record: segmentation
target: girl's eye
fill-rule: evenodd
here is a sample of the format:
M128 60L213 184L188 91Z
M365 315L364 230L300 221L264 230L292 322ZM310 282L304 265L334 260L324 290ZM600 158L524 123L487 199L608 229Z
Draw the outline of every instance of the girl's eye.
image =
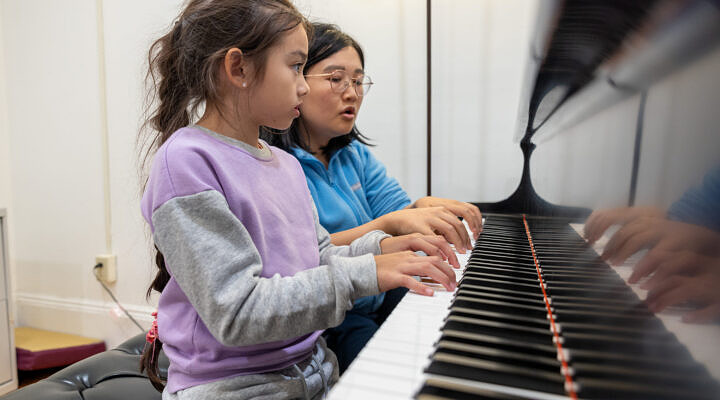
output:
M343 79L339 77L334 77L334 76L330 78L331 82L338 83L336 82L341 82Z

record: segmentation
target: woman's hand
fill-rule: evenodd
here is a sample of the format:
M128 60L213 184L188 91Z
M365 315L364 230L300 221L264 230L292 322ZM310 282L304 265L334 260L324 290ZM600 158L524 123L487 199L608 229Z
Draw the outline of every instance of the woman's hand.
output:
M439 256L419 256L411 251L393 253L375 256L379 291L384 292L399 287L405 287L419 294L433 296L433 289L416 280L412 276L426 276L441 284L449 291L454 291L457 285L454 270Z
M664 213L661 209L653 207L619 207L621 208L597 210L593 212L587 220L584 227L584 236L591 245L600 238L609 227L616 224L625 224L642 217L649 217L664 218Z
M428 208L422 208L404 209L389 213L377 219L380 224L382 230L394 236L416 233L424 235L432 235L439 234L445 237L448 242L454 245L456 250L461 253L464 253L472 247L469 235L464 225L457 217L457 216L444 207L432 207Z
M417 200L412 206L415 208L444 207L458 217L462 217L467 222L470 229L473 233L475 240L482 230L482 216L480 210L472 204L455 200L428 196Z
M380 243L382 254L388 254L407 250L414 251L421 251L430 256L438 256L456 268L460 268L459 262L454 252L443 236L437 235L424 235L416 233L414 234L385 238Z

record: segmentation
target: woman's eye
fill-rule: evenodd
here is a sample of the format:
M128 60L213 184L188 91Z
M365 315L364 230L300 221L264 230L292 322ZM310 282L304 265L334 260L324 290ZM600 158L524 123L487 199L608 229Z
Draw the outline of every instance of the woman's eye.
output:
M291 67L296 71L294 72L298 73L302 72L303 64L301 63L296 63L298 64L295 64Z
M330 78L332 82L337 83L337 82L341 82L343 79L339 77L332 77Z

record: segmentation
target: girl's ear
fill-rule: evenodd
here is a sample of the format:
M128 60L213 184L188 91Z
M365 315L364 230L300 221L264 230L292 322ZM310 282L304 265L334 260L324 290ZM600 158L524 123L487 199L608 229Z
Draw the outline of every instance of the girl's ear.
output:
M232 48L225 53L224 64L224 72L230 83L239 88L244 88L248 86L250 64L249 62L241 50L237 48Z

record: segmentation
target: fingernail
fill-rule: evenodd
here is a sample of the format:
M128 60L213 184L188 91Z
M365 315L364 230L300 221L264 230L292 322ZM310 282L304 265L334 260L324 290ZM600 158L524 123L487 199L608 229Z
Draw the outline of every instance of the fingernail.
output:
M425 295L430 296L432 296L434 292L432 289L428 288L426 288L425 291Z

